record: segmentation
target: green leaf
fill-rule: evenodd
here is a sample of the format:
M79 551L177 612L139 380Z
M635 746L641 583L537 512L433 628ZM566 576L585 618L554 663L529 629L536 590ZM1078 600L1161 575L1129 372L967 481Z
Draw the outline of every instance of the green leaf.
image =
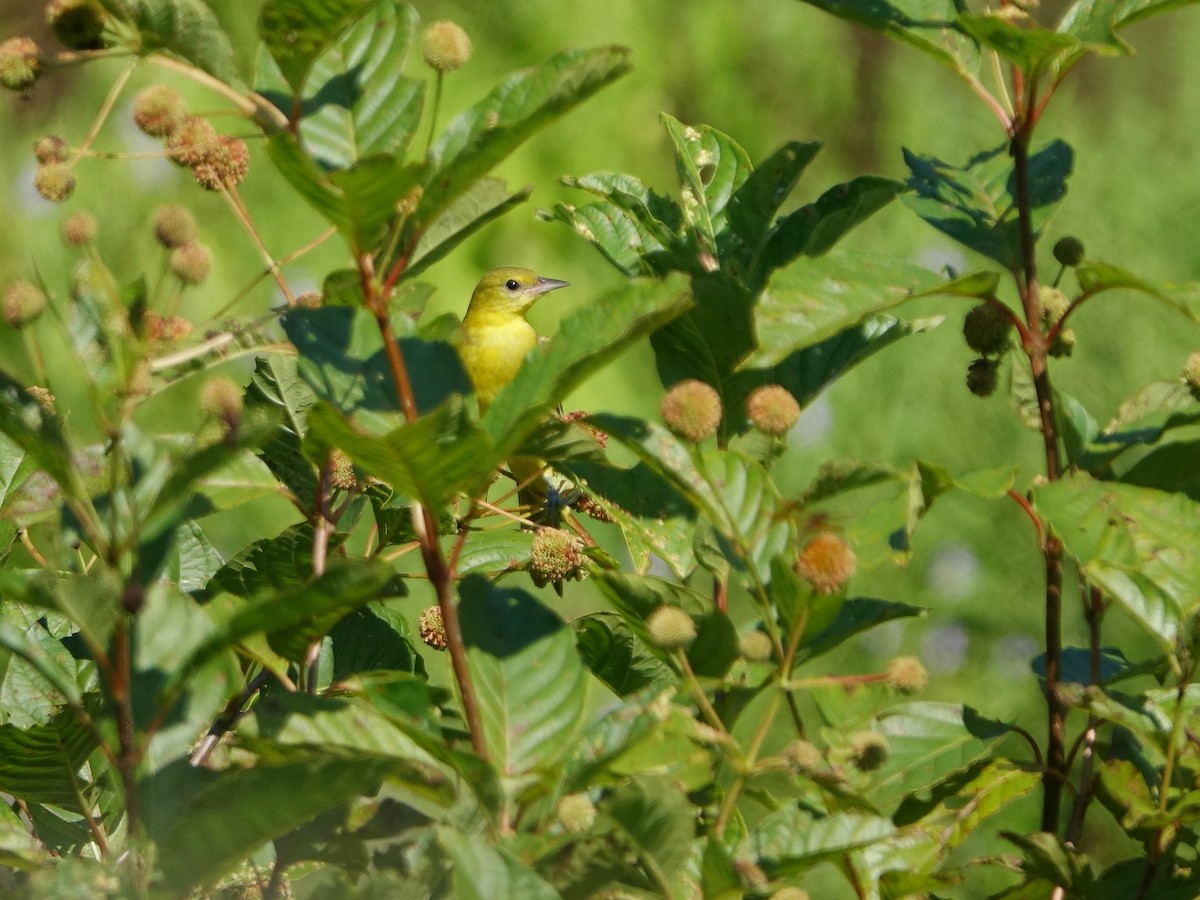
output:
M1128 271L1113 265L1089 261L1074 270L1081 289L1085 294L1092 295L1111 290L1131 290L1146 294L1182 314L1193 322L1200 322L1200 283L1194 282L1180 283L1158 282L1143 279Z
M586 666L618 696L625 697L648 688L665 689L674 682L674 676L670 669L656 657L651 654L619 615L601 612L579 617L573 621L578 649Z
M422 219L439 212L539 129L556 119L629 70L629 50L621 47L603 47L587 51L569 50L555 55L539 66L517 72L505 79L482 100L452 120L430 150L430 161L435 170L421 203Z
M938 282L935 274L913 265L858 253L846 254L838 253L815 259L802 259L775 273L761 296L755 312L756 352L746 361L745 366L759 366L777 363L796 351L819 344L850 328L864 324L873 317L909 299L913 292L926 290Z
M444 256L485 225L505 214L528 199L533 189L531 185L511 194L504 181L483 176L455 199L423 229L404 274L406 280L415 277Z
M482 838L443 827L437 830L437 840L450 859L453 873L453 896L469 900L556 900L561 896L534 871L504 850L493 847Z
M295 654L291 659L302 658L308 644L324 635L333 624L345 614L390 590L395 594L399 589L391 567L381 561L340 560L330 564L324 573L306 584L260 597L242 606L227 620L219 625L171 674L163 689L164 693L179 687L192 671L246 638L259 633L280 642L280 649Z
M1171 654L1182 623L1200 608L1200 505L1180 494L1166 494L1140 487L1095 481L1082 475L1034 488L1034 506L1042 520L1062 541L1066 552L1077 561L1089 581L1114 600Z
M77 628L90 653L96 656L107 654L109 642L117 621L125 615L121 602L122 586L118 577L110 570L100 567L88 575L71 574L62 576L41 570L0 569L0 592L7 601L61 613Z
M211 883L245 859L247 853L353 798L374 793L384 778L404 766L393 760L362 755L339 755L328 751L295 755L280 763L213 771L192 767L183 759L162 769L139 786L148 832L154 835L164 882L176 892Z
M348 412L369 413L367 421L384 426L391 424L401 407L377 321L366 310L344 307L291 309L282 320L284 330L300 355L298 369L317 396ZM398 342L409 374L418 411L424 413L438 407L453 395L469 392L469 383L454 348L443 342L430 343L414 338L403 338Z
M309 73L320 56L340 42L347 30L361 17L371 12L373 6L395 6L388 0L373 4L365 0L267 0L263 5L260 21L260 36L279 67L281 73L296 95L300 95Z
M283 590L307 582L312 576L313 527L309 522L303 522L290 526L276 536L255 541L230 559L213 577L209 585L210 589L228 592L241 597L249 597L272 590ZM345 540L345 535L334 534L328 548L331 552L337 550Z
M786 877L806 870L823 861L834 859L852 850L881 842L894 835L895 827L889 819L858 812L839 812L824 816L816 816L808 810L787 806L763 819L745 841L743 852L756 859L771 878Z
M390 484L396 492L419 501L432 510L438 510L460 491L473 495L486 484L491 475L497 456L488 437L469 420L460 401L452 400L430 413L381 436L362 433L331 405L322 401L310 411L310 429L306 447L311 446L312 452L326 454L336 448L342 450L363 471Z
M75 499L83 499L88 496L59 417L45 412L34 397L27 392L24 386L4 373L0 373L0 432L24 452L25 456L53 479L68 496Z
M299 124L302 143L323 169L343 169L374 153L393 153L402 157L413 139L421 120L425 82L402 75L417 31L419 17L412 6L390 0L373 3L337 42L327 46L312 66Z
M559 617L524 591L499 589L480 576L469 576L460 583L460 616L490 758L509 780L549 771L566 752L583 727L586 715L587 677L571 631Z
M1158 443L1168 431L1200 421L1200 408L1185 384L1177 381L1167 382L1152 382L1122 403L1115 417L1089 445L1080 462L1092 474L1098 477L1110 477L1123 469L1120 456L1128 450L1135 450Z
M880 716L875 729L888 740L888 760L872 782L871 799L882 811L894 810L904 799L937 786L994 751L994 744L1010 732L1007 725L981 717L968 707L946 703L918 702L893 707Z
M899 602L863 597L852 597L839 606L834 617L825 628L818 631L813 626L818 622L810 620L810 626L805 633L812 636L802 640L796 658L798 664L829 652L852 637L886 622L901 618L922 616L928 613L927 609Z
M649 776L632 778L617 788L604 806L604 812L615 822L617 834L638 857L640 862L653 873L655 882L661 886L669 885L688 859L694 834L694 811L689 801L669 779Z
M496 443L498 460L509 456L554 409L561 400L590 374L614 360L617 354L682 312L690 302L684 281L677 276L663 281L634 281L583 306L562 321L558 334L543 350L534 352L517 374L488 407L481 424Z
M737 188L729 199L727 215L731 231L755 254L767 234L777 213L792 191L800 176L822 146L819 142L802 143L793 141L786 144L756 166L752 174Z
M1131 46L1117 35L1118 31L1142 19L1189 5L1196 0L1120 0L1116 3L1105 0L1076 0L1060 21L1058 29L1079 39L1088 49L1108 54L1132 53Z
M0 725L0 785L5 793L29 803L53 804L78 813L93 811L80 807L91 788L81 772L97 744L96 736L81 724L74 710L64 709L47 723L22 729L12 724Z
M143 55L164 51L188 62L228 84L238 86L240 82L232 44L216 15L203 0L100 0L109 14L133 26L140 40L139 52Z
M951 0L810 0L802 1L840 18L862 25L887 36L912 45L946 67L972 82L979 68L979 51L974 42L955 26L959 7Z
M996 14L971 15L962 13L957 20L957 25L982 45L994 50L1002 57L1017 66L1028 76L1044 70L1080 49L1080 41L1072 35L1037 27L1023 27Z
M912 174L908 182L915 193L904 196L904 202L925 221L963 245L984 255L1008 269L1020 268L1022 256L1019 218L1017 211L1014 167L1006 143L993 150L978 154L960 168L930 156L920 156L906 149L903 154ZM1029 198L1035 236L1066 193L1066 180L1073 168L1074 153L1064 141L1055 141L1030 156L1028 161Z
M358 608L337 622L329 632L333 661L333 680L343 681L357 674L382 670L425 676L424 662L416 649L406 618L384 605Z

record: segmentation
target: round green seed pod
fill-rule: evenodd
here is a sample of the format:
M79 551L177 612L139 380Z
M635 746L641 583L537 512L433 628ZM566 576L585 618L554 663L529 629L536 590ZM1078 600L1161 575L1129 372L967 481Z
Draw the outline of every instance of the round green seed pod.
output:
M969 363L966 379L966 384L971 393L980 397L989 397L994 393L998 385L998 365L996 360L981 358Z
M687 646L695 639L697 632L695 623L687 613L677 607L659 606L648 618L646 624L651 640L658 646L667 650L681 649Z
M968 346L977 353L984 356L997 355L1008 349L1012 323L1011 318L1005 311L994 304L985 302L977 305L968 312L963 325L963 336Z
M1073 267L1080 265L1085 257L1085 249L1083 243L1077 238L1073 236L1066 236L1057 241L1053 248L1053 254L1056 260L1064 266Z
M176 88L163 84L157 84L146 88L139 93L134 100L133 113L134 122L142 132L152 137L164 138L169 136L182 125L187 117L187 105L182 95Z
M5 320L15 328L22 328L31 323L41 316L47 305L47 298L40 288L30 282L21 280L11 283L3 295L3 312Z
M76 178L67 164L55 162L38 166L34 176L34 186L39 195L51 202L63 202L71 196L76 186Z
M35 84L41 73L40 48L30 37L13 37L0 44L0 86L16 92L26 91Z
M424 32L422 42L422 55L425 62L434 70L443 73L458 69L468 61L472 52L472 46L468 35L459 25L450 21L438 21L431 24Z

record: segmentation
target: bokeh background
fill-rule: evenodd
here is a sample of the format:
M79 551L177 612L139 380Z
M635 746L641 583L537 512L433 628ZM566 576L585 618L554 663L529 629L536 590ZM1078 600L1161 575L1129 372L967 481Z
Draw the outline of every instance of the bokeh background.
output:
M633 48L634 71L534 139L497 169L512 187L534 185L532 201L484 230L426 274L438 289L430 312L462 312L478 275L497 264L525 265L574 284L534 310L533 321L548 335L563 315L623 280L596 252L561 225L537 220L535 210L586 197L559 184L558 176L608 170L630 172L660 191L675 192L673 161L659 113L720 128L760 159L788 139L821 140L825 145L790 201L797 206L858 173L905 178L902 146L957 163L1004 140L997 123L965 86L916 51L844 24L794 0L531 0L492 2L416 2L424 22L452 18L475 42L472 60L447 78L440 123L485 93L501 76L565 48L615 43ZM1051 104L1039 136L1066 139L1077 153L1069 194L1047 229L1042 262L1050 270L1049 246L1063 233L1080 236L1092 256L1162 280L1200 280L1200 53L1200 10L1192 8L1141 24L1122 34L1138 51L1130 57L1086 60ZM841 671L871 670L899 652L919 655L934 675L928 698L964 700L993 717L1020 720L1040 734L1043 705L1028 663L1040 646L1040 565L1028 523L1012 504L955 496L942 498L917 534L911 563L860 572L854 591L928 607L928 616L883 627L847 649L836 664ZM36 272L64 291L77 257L58 238L61 221L72 210L89 209L101 219L100 249L125 281L161 265L148 223L162 202L181 202L197 212L204 241L216 251L213 278L186 296L185 313L199 324L222 308L262 269L260 260L220 198L196 189L189 174L158 159L83 161L75 196L59 207L39 199L32 187L34 138L53 131L79 143L120 66L109 63L51 74L26 98L0 96L0 235L0 283ZM787 490L801 490L822 462L835 458L881 459L905 467L917 459L937 460L955 471L1015 463L1023 485L1039 471L1039 437L1019 426L1003 390L981 402L963 386L970 355L960 336L963 303L927 299L901 311L904 316L946 315L943 326L895 345L850 374L807 409L779 478ZM1120 401L1149 380L1174 379L1200 334L1187 320L1141 297L1114 293L1086 307L1073 322L1079 337L1075 356L1054 366L1058 386L1080 398L1100 423L1109 420ZM251 173L242 190L272 253L282 257L325 230L322 221L290 193L259 148L252 148ZM965 271L982 265L896 202L853 233L843 245ZM660 393L648 346L634 349L572 397L567 407L655 416ZM94 148L123 153L157 149L133 128L128 108L136 89L160 80L182 88L195 111L219 111L221 98L147 65L138 71ZM286 269L296 292L318 286L324 274L347 261L335 239ZM47 47L39 1L0 0L0 35L33 34ZM268 279L246 296L233 313L259 315L281 301ZM584 585L569 587L568 611L595 608L602 601ZM226 521L213 536L234 552L247 522ZM1068 641L1082 639L1076 608L1068 603ZM1037 15L1053 21L1063 6L1046 2ZM249 126L231 118L221 129L246 135ZM420 59L409 59L408 75L427 76ZM288 510L270 507L261 515L286 517Z

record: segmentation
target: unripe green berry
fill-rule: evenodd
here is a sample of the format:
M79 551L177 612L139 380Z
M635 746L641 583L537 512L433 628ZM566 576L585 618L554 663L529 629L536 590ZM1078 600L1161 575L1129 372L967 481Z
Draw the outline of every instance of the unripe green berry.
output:
M821 771L825 766L824 755L817 746L806 740L797 739L787 743L782 752L783 759L792 773L798 775L811 775Z
M851 737L850 746L851 762L859 771L868 772L876 770L882 766L888 757L889 750L886 738L882 735L873 731L860 731Z
M211 269L211 254L207 247L197 242L193 242L176 248L171 251L168 262L169 267L179 280L185 284L192 285L202 284L207 278Z
M541 528L534 537L530 557L530 575L537 586L542 587L548 583L557 585L568 579L578 579L583 577L584 547L582 541L573 533L564 529L552 528Z
M986 356L1000 354L1008 348L1012 322L1007 312L994 304L985 302L977 305L969 311L964 320L963 335L968 346L978 354Z
M811 539L800 553L794 566L796 573L807 582L817 594L830 595L842 590L855 573L857 562L855 553L847 542L833 532L824 532Z
M1188 388L1194 400L1200 401L1200 349L1189 355L1181 372L1181 379Z
M990 359L980 358L969 364L966 379L966 384L971 393L980 397L988 397L994 393L998 384L998 361Z
M419 616L419 633L423 642L434 649L445 650L448 645L443 619L440 607L435 605L424 609Z
M193 175L200 186L211 192L238 185L248 173L249 153L245 141L229 136L223 135L218 138L216 145L206 159L192 167Z
M76 187L76 180L70 168L64 163L47 163L39 166L35 172L34 181L35 188L42 197L51 202L62 202L70 197Z
M597 816L597 810L591 799L585 793L576 793L563 796L557 804L555 815L562 827L570 834L581 834L587 832L595 823Z
M443 73L458 69L469 60L472 50L470 39L464 30L452 21L438 21L431 24L424 32L422 42L422 53L424 61L433 69Z
M168 136L166 146L169 158L180 166L193 167L205 161L217 145L219 138L214 127L205 119L194 116L187 116Z
M695 623L691 617L680 608L668 606L660 606L647 618L646 625L651 641L656 645L667 650L681 649L687 646L695 639L697 632Z
M1053 249L1053 255L1060 264L1070 267L1078 266L1085 259L1085 249L1083 243L1077 238L1073 236L1066 236L1057 241Z
M721 398L717 391L709 385L696 379L687 379L672 386L661 402L660 411L664 422L668 429L679 438L691 442L699 442L715 434L720 423L722 414Z
M886 672L886 680L888 685L899 694L909 695L919 693L926 689L929 679L928 672L920 660L915 657L897 657L889 662Z
M39 57L40 48L30 37L13 37L0 44L0 85L12 91L25 91L36 82L41 72Z
M205 383L200 394L201 405L205 412L219 420L228 427L233 428L240 420L243 408L243 390L236 382L226 377L215 377Z
M67 162L69 146L65 139L58 135L51 134L37 139L33 146L34 155L39 163L43 164Z
M773 645L769 636L761 631L753 630L741 636L738 642L738 651L740 656L751 662L764 662L771 659L773 652Z
M135 98L133 108L133 118L138 128L147 135L160 138L168 137L182 125L187 117L186 103L181 93L173 87L165 84L156 84L142 90Z
M801 409L794 396L785 388L777 384L768 384L755 389L747 398L746 405L748 419L755 428L769 435L781 437L788 433L800 417Z
M155 213L154 226L155 237L159 244L168 249L172 249L193 243L197 236L197 227L193 216L186 208L175 205L160 207Z
M1056 358L1071 357L1076 344L1076 335L1073 329L1069 327L1060 327L1054 338L1048 350L1049 355Z
M81 211L72 214L64 221L62 233L65 243L71 246L84 246L94 241L98 228L97 220L90 212Z
M104 44L101 38L105 24L105 16L103 10L92 0L51 0L46 9L46 22L55 37L67 48L73 50L91 50L102 49Z
M5 320L14 327L21 328L36 320L46 310L47 298L40 288L27 281L16 281L9 285L3 297L3 311Z

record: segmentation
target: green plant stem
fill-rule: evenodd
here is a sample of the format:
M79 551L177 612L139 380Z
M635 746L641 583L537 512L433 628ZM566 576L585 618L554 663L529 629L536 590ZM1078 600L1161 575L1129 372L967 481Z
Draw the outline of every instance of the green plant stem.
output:
M126 832L130 843L136 841L140 820L136 771L140 754L138 747L131 691L131 646L129 630L130 618L122 617L115 625L112 657L114 665L113 679L108 686L117 724L118 748L116 762L125 800Z
M721 720L698 681L688 659L685 651L681 648L674 652L676 661L682 671L691 693L700 710L703 717L710 726L723 734L727 734L726 726Z
M106 121L120 95L136 67L136 61L128 65L116 78L98 112L89 131L82 142L72 155L68 163L72 167L88 150Z
M442 95L444 74L440 69L436 73L434 99L430 117L430 127L424 155L427 160L429 158L436 129L437 119Z
M241 113L253 121L268 134L288 130L288 121L285 115L267 99L256 93L243 94L219 79L188 63L160 54L155 54L146 58L149 63L180 74L217 93L229 100Z
M1099 717L1091 713L1084 733L1078 791L1073 802L1064 837L1065 842L1073 846L1079 842L1087 809L1094 795L1094 782L1092 774L1099 723ZM1102 596L1096 587L1087 585L1081 576L1080 587L1083 598L1084 613L1089 632L1089 684L1098 685L1101 679L1102 634L1101 627L1104 608Z
M286 299L289 306L295 306L296 300L283 276L278 263L267 249L244 204L235 186L223 182L220 186L220 191L262 257L265 265Z
M768 709L762 718L744 756L744 769L735 776L724 797L713 829L714 837L722 838L747 779L747 772L752 769L778 712L781 699L784 695L783 690L775 690L772 695Z

